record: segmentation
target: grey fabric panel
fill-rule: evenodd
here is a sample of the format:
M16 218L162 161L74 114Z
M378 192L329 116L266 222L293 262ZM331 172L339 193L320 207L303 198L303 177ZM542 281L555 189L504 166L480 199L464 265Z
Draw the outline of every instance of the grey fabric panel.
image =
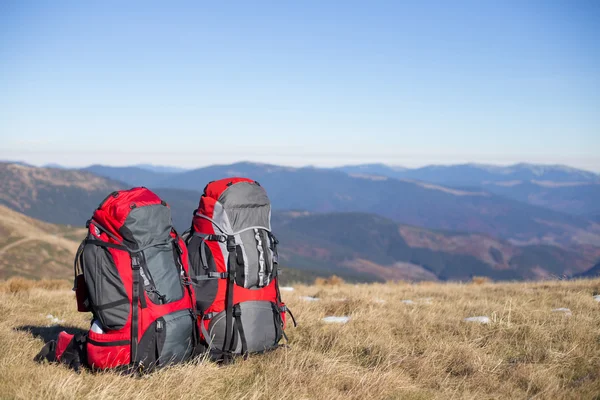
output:
M273 308L271 303L267 301L249 301L240 304L241 312L241 318L249 352L258 352L270 349L277 345L280 339L275 328L275 320Z
M170 233L172 228L171 213L169 208L160 204L140 207L131 210L126 220L124 225L131 233L139 248L141 248L156 243L164 243L170 239Z
M255 184L246 182L240 182L231 186L222 193L218 200L224 208L228 216L233 232L237 232L245 228L255 226L260 226L270 230L270 210L271 208L269 199L264 188Z
M258 287L259 283L259 276L258 272L259 268L259 258L254 231L250 230L235 236L237 244L241 245L244 258L244 265L237 265L237 281L238 285L248 288Z
M221 233L229 234L233 233L232 226L231 226L229 218L222 205L218 201L214 203L213 215L212 219L219 229L221 229L224 231ZM214 233L218 233L216 228Z
M162 317L165 322L165 334L164 343L160 354L159 361L160 365L182 362L189 358L193 350L193 328L194 321L188 309L168 314Z
M165 296L165 303L179 300L184 296L179 269L175 262L173 245L169 243L148 248L143 251L147 267L153 279L156 289L161 295Z
M90 300L94 308L121 301L128 299L127 293L120 277L113 259L108 250L99 246L92 244L86 244L83 250L83 268L85 281L88 291ZM130 310L130 304L126 303L96 311L97 316L101 323L103 328L113 330L120 329L124 327L127 321Z
M222 349L224 344L225 337L226 319L226 312L222 311L212 318L210 322L208 330L209 338L206 339L211 348L218 349ZM233 353L241 353L241 343L238 341L236 348Z
M274 313L271 302L265 301L248 301L240 304L242 322L247 344L247 348L249 352L259 352L271 349L277 345L280 339L276 330ZM209 335L212 339L212 347L218 349L222 349L225 333L225 312L223 311L215 316L211 321L209 327ZM236 341L237 345L234 353L241 354L241 341L237 332L234 333L238 336Z

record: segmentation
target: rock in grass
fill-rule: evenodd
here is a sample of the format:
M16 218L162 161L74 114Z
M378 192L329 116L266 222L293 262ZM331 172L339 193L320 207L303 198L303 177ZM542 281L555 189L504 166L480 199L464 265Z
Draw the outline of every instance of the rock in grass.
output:
M571 310L568 308L555 308L557 309L553 309L552 312L560 313L564 313L566 317L567 316L571 316L572 314Z
M593 298L596 302L600 302L600 295L594 295Z
M65 321L58 318L53 316L54 315L49 314L45 316L47 317L46 318L50 320L50 322L54 323L55 324L63 323Z
M409 299L404 299L406 300L402 300L400 301L405 304L412 305L416 303L414 301Z
M283 286L284 287L280 287L280 291L284 291L289 292L294 291L294 288L293 287L289 287Z
M302 296L299 298L305 301L312 302L319 301L320 299L315 297L307 296Z
M488 324L492 322L491 321L489 317L485 316L476 316L472 317L468 317L464 319L464 321L469 322L475 322L484 324Z
M327 316L322 319L323 322L330 323L339 323L343 324L347 323L350 319L350 317L348 316Z

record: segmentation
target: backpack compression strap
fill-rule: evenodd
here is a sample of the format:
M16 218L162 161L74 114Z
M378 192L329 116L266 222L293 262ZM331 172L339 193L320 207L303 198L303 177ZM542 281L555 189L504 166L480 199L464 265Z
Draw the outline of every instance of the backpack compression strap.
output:
M228 281L226 293L226 317L225 338L222 349L223 353L222 360L223 363L228 363L232 361L232 351L235 350L231 348L233 343L233 296L235 277L235 270L233 267L236 262L236 250L235 237L231 235L227 237L227 249L229 253L227 269L228 271Z

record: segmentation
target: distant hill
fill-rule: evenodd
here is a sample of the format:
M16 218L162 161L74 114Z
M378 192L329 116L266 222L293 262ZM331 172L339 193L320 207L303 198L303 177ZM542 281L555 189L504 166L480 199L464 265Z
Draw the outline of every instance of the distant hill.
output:
M82 226L101 201L112 191L124 188L124 184L84 171L50 168L43 168L5 163L0 163L0 204L30 216L47 222Z
M491 192L534 205L543 207L557 211L586 217L593 219L600 214L600 182L563 182L541 181L534 180L530 181L486 182L482 185L484 189Z
M343 172L311 168L291 168L249 163L240 163L227 166L215 166L173 175L163 184L171 187L150 187L170 205L175 226L181 232L188 228L205 184L211 180L234 175L250 176L266 187L273 204L273 228L282 241L281 264L311 273L340 275L352 280L408 279L412 280L467 279L472 275L483 275L498 279L533 279L551 276L573 275L587 271L600 259L600 228L595 222L537 207L479 190L464 190L425 183L351 176ZM0 167L1 185L0 204L48 222L82 226L100 202L112 191L131 187L125 183L98 176L88 171L42 168L2 163ZM289 212L290 208L307 211Z
M131 186L159 187L171 177L177 174L188 171L186 169L166 166L156 166L148 164L141 164L137 165L121 167L117 167L101 165L91 165L80 170L90 172L100 176L126 183Z
M202 194L201 192L190 190L162 188L153 189L155 193L168 203L171 209L173 223L178 232L182 233L190 227L193 214L199 204L199 200Z
M595 173L561 165L545 165L521 163L509 166L499 166L480 164L434 165L411 169L380 164L369 164L339 167L335 169L350 173L359 173L385 176L400 179L410 179L450 186L479 186L485 182L532 181L531 180L557 182L600 182L600 176Z
M371 214L345 213L316 214L304 212L282 212L273 214L273 228L281 243L281 258L284 263L300 269L316 269L361 280L388 280L393 279L420 280L465 280L475 276L485 276L505 280L538 279L577 274L588 269L600 256L600 248L586 248L590 252L566 250L555 246L540 245L518 246L486 235L438 231L398 224L388 219Z
M600 259L600 249L586 257L580 252L573 252L550 246L528 246L520 247L483 235L433 231L399 224L375 215L355 213L314 214L305 212L281 212L273 214L273 229L280 241L280 261L284 269L284 282L298 281L311 282L315 277L337 275L351 281L417 280L467 280L474 276L486 276L500 280L536 279L587 273L593 259ZM85 235L85 228L49 224L28 217L0 205L0 280L16 275L35 279L47 277L70 279L72 275L72 260L78 245Z
M65 169L69 169L69 167L66 167L62 165L55 163L50 163L43 166L45 168L52 168Z
M429 166L413 169L376 164L338 167L338 170L357 176L386 177L404 180L414 180L461 188L481 188L486 191L504 196L515 200L565 213L588 217L593 217L600 214L600 175L587 171L559 165L518 164L506 167L475 164L441 166Z
M137 186L156 187L160 186L162 182L175 174L171 173L163 172L158 172L142 168L138 166L126 167L115 167L100 165L93 165L80 170L117 181L123 182L132 187Z
M600 277L600 262L599 262L591 268L581 273L575 275L574 277L577 278L596 278Z
M535 206L490 193L482 189L457 189L428 183L388 179L366 175L351 176L342 171L314 168L294 168L254 163L239 163L230 165L214 166L194 170L169 177L161 186L201 191L206 183L212 180L233 176L248 176L259 181L267 190L276 210L298 209L316 212L360 212L375 213L402 223L430 228L483 233L524 243L551 244L555 243L600 245L600 226L584 218L577 217Z
M80 242L85 236L85 228L49 224L29 217L0 205L0 279L6 279L12 276L20 276L34 279L49 278L71 279L73 275L72 264L75 253Z
M236 175L257 176L264 173L275 174L284 172L295 175L305 174L309 171L326 174L334 171L343 172L351 177L381 181L388 177L416 184L430 183L469 192L483 191L560 212L595 219L600 213L600 176L590 172L559 165L553 166L526 164L519 164L507 167L472 164L441 166L430 166L414 169L376 164L368 164L327 169L317 168L293 168L253 163L237 163L229 165L217 165L189 171L173 167L156 167L145 165L129 167L112 167L95 165L83 169L105 177L124 182L132 186L165 187L196 190L203 190L199 187L210 180Z
M239 163L230 165L208 167L173 175L158 183L147 182L146 186L159 192L166 201L172 203L177 226L180 217L185 221L197 205L199 194L209 181L230 176L248 176L257 180L267 189L275 210L299 209L314 212L363 212L377 214L401 223L435 229L483 233L523 244L600 245L600 225L592 221L520 202L487 192L481 189L466 190L419 182L410 182L393 179L348 176L345 172L315 168L294 168L252 163ZM2 165L0 171L9 171L2 183L5 187L21 188L21 201L7 189L0 200L5 204L31 215L51 222L81 224L101 199L113 190L144 184L128 184L90 174L94 169L78 171ZM34 184L28 175L47 177ZM37 196L37 191L44 191L44 197ZM63 184L70 179L79 183ZM182 202L186 204L180 209L176 204ZM157 174L137 169L144 173Z

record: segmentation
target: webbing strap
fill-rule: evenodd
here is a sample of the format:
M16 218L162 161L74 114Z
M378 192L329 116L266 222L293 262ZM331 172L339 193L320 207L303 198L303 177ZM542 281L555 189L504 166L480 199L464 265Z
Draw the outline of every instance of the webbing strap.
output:
M207 280L218 279L225 279L230 275L226 272L222 273L216 272L209 272L209 273L205 275L201 275L193 277L192 280L194 282Z
M94 306L94 310L102 310L110 308L129 303L129 299L125 298L120 300L102 305Z
M295 328L296 326L297 328L297 324L292 312L291 311L288 307L285 307L285 310L291 317Z
M201 262L203 269L207 270L209 269L207 256L206 255L206 245L207 247L206 241L216 241L221 243L225 243L228 237L224 235L206 234L195 232L193 235L202 238L199 246L200 252Z
M216 314L217 313L211 312L209 313L207 313L203 315L202 319L204 320L208 320L213 318Z
M138 361L138 305L140 281L140 262L137 256L131 257L132 265L132 307L131 340L131 364L136 365Z
M209 335L209 333L206 328L204 322L201 322L200 324L201 332L204 337L204 341L205 340L207 344L209 349L212 349L212 339Z
M173 228L173 232L175 233L176 238L173 242L175 250L178 256L177 261L179 264L180 272L183 277L182 285L187 289L191 304L191 314L193 321L193 329L194 341L193 345L195 350L197 348L199 341L199 335L197 327L197 322L196 318L197 314L196 302L194 300L194 294L192 289L190 285L185 283L192 281L188 273L185 269L184 265L181 261L181 257L183 256L183 251L180 246L180 240L183 240Z
M203 269L207 270L209 269L208 264L208 260L206 254L205 244L205 240L203 239L200 243L200 248L201 262Z
M241 354L245 356L248 351L247 348L247 343L243 327L243 324L241 318L241 310L240 312L239 307L238 305L238 309L235 315L234 331L237 331L239 335L241 342ZM234 350L236 349L231 349Z
M229 355L230 357L231 349L227 347L230 346L233 335L233 296L235 276L235 271L234 267L236 264L236 251L235 236L228 236L227 243L227 249L229 253L227 269L228 275L228 283L226 293L226 315L225 338L222 350L225 354L223 359L227 359Z
M213 219L202 214L196 211L195 216L205 219L209 221L220 231L224 233L226 233L226 231L217 224Z
M102 247L113 248L126 251L133 254L135 253L139 253L149 248L167 244L173 242L174 238L169 238L167 241L158 243L153 243L142 247L137 249L133 249L123 244L117 244L111 243L96 239L86 239L84 242L86 243L95 244Z
M225 243L227 239L227 235L210 234L206 234L198 232L194 232L193 235L201 238L205 240L206 241L217 241L223 243Z

